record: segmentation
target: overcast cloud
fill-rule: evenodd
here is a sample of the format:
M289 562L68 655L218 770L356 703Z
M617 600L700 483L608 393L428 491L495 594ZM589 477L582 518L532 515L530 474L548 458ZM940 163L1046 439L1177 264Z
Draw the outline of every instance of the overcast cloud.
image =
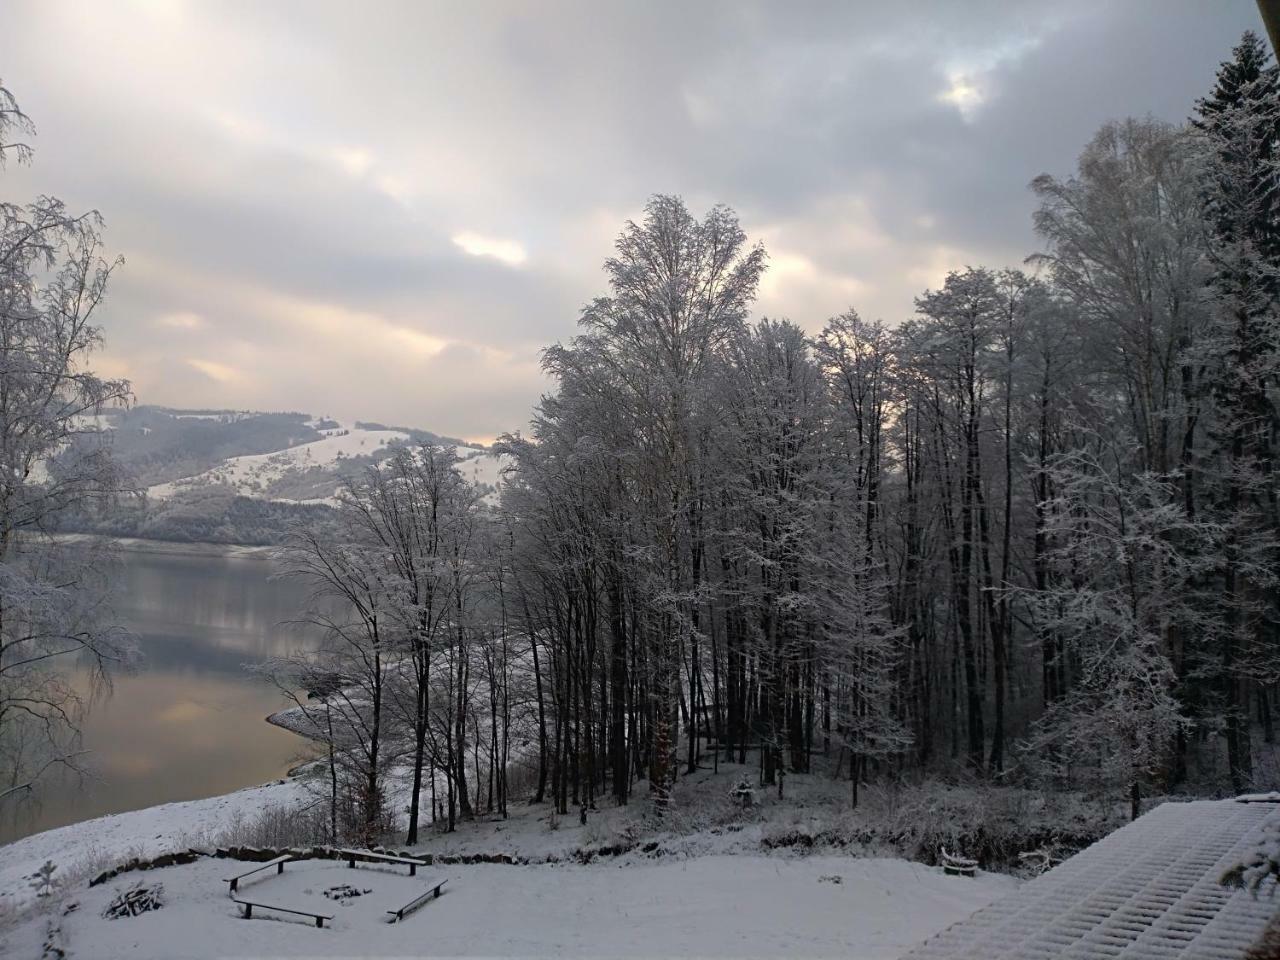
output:
M1261 29L1254 0L1046 0L1042 2L624 3L374 3L7 0L0 14L0 76L38 126L35 164L0 172L4 200L49 193L104 213L111 250L126 256L103 317L110 343L99 366L131 377L142 403L292 410L413 425L479 440L522 425L545 384L537 365L542 346L573 335L580 306L602 291L600 266L621 226L653 192L681 193L697 215L715 201L730 204L772 257L758 313L790 318L812 331L849 306L894 324L911 313L913 297L962 265L1016 266L1034 248L1027 183L1041 171L1068 175L1083 144L1107 118L1147 114L1182 121L1244 29Z

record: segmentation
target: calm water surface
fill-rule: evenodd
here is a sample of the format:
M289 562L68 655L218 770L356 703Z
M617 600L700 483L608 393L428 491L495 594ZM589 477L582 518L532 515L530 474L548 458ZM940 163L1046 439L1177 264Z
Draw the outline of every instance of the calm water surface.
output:
M273 564L266 557L241 555L215 547L180 554L153 552L138 544L122 549L116 603L118 620L138 635L144 660L135 674L116 677L112 694L92 704L85 728L85 747L90 750L95 778L82 784L62 783L44 791L41 802L0 821L0 843L63 824L160 803L211 796L280 777L306 747L302 739L264 722L264 717L283 706L280 695L244 667L313 643L315 638L302 627L284 623L298 615L305 602L305 588L293 582L272 580Z

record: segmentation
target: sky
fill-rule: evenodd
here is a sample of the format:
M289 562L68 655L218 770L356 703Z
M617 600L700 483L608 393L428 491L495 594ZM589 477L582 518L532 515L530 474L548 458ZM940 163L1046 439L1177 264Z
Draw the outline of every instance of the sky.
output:
M124 256L101 315L108 345L94 360L100 372L130 377L139 403L304 412L418 427L479 442L526 425L531 407L550 386L539 366L543 347L573 337L582 305L607 292L601 268L625 222L655 193L679 194L697 216L716 203L728 204L771 257L754 315L790 319L813 333L847 308L894 325L912 314L914 298L964 265L1017 266L1037 248L1028 183L1041 172L1069 176L1081 149L1104 121L1133 115L1184 121L1245 29L1262 30L1254 0L1081 0L865 2L393 2L114 0L6 0L0 14L0 78L38 127L33 165L0 169L0 199L19 202L44 193L104 215L108 251Z

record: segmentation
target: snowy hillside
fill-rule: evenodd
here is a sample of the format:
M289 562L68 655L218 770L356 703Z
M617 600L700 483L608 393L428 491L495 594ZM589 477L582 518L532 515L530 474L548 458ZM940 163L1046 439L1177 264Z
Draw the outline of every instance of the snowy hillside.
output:
M190 411L146 406L82 419L87 431L111 431L114 453L130 473L135 476L153 504L162 504L181 496L216 489L227 494L283 504L330 504L343 475L354 467L378 461L398 445L422 440L455 443L428 431L360 422L346 422L294 413L258 413L250 411ZM496 488L501 470L501 461L484 447L458 443L456 449L463 460L462 471L470 481Z
M152 486L147 489L148 496L157 499L167 499L183 489L218 484L230 487L239 495L275 499L319 500L324 498L296 498L271 496L269 492L283 480L309 470L333 471L341 466L343 460L373 456L382 448L404 443L410 439L409 434L398 430L377 430L340 424L328 429L319 429L322 438L270 453L232 457L212 469L194 476ZM307 424L313 428L318 425L313 421Z
M467 446L458 446L457 452L462 461L458 468L465 478L478 485L497 488L501 479L501 472L506 464L506 458L493 454L482 448Z

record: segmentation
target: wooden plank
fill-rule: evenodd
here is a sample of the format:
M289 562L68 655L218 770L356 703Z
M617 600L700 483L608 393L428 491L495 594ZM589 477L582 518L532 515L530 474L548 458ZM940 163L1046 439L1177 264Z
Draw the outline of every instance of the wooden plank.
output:
M409 865L411 877L416 877L416 870L418 866L424 866L428 865L427 861L419 859L378 853L365 850L342 849L338 852L345 856L349 869L354 869L356 860L368 862L389 863L405 865Z
M244 915L245 919L252 919L252 911L254 907L298 915L311 917L315 919L317 927L323 928L323 919L332 921L333 915L320 914L316 912L265 903L257 901L250 901L238 898L233 898L233 902L244 907L245 911Z
M421 859L380 853L367 850L341 849L338 852L350 859L354 858L384 862L418 865L427 865L426 861Z
M252 869L232 877L222 879L230 884L230 892L236 892L238 888L238 880L273 866L277 866L277 874L282 873L284 864L293 860L292 855L283 855L262 863Z
M398 909L385 911L395 917L395 922L403 919L405 915L416 909L429 899L438 898L441 890L446 883L448 878L444 878L437 881L429 881L426 891Z

